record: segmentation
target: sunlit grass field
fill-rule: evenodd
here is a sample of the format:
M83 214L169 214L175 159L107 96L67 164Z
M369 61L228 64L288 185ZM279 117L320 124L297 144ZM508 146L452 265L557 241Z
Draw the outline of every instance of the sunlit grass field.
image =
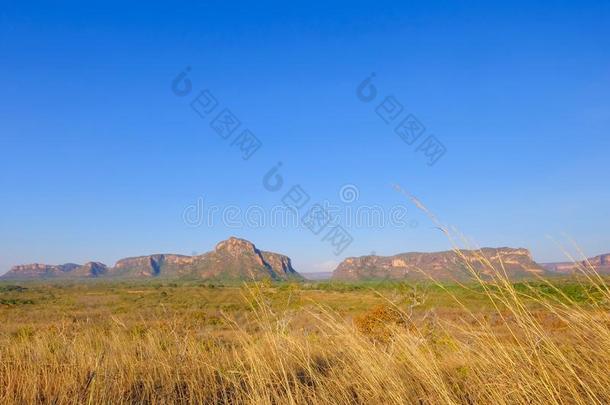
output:
M265 404L316 403L610 403L610 296L605 279L592 275L580 278L512 284L503 279L466 285L423 283L254 283L238 284L171 282L6 283L0 284L0 403L261 403Z

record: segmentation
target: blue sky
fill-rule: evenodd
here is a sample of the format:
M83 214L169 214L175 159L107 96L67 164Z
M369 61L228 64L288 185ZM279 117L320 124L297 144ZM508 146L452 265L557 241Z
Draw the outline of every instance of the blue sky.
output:
M447 239L391 186L396 182L419 198L446 223L454 226L481 246L528 246L539 261L562 260L563 253L547 235L560 239L569 234L588 256L610 251L610 197L608 160L610 143L610 3L606 2L433 2L172 2L128 5L123 2L28 3L8 1L0 9L0 73L3 85L0 109L0 273L14 264L101 261L111 264L121 257L162 252L203 253L231 234L250 239L261 248L289 254L300 272L326 270L346 256L449 249ZM184 209L203 197L205 205L270 208L281 203L282 194L297 183L311 196L311 203L327 200L344 208L379 205L388 211L400 203L407 207L409 226L345 227L354 241L337 257L328 241L306 229L265 227L190 226L183 221ZM210 89L222 108L229 108L263 145L247 162L232 143L221 138L188 104L202 89ZM404 105L404 115L413 114L446 147L446 154L431 168L417 146L404 143L374 110L388 95ZM262 177L280 160L286 189L273 194L262 186ZM193 91L181 98L171 92L172 81L188 65ZM356 97L356 87L373 72L378 97L366 104ZM358 200L346 205L338 194L346 183L358 188Z

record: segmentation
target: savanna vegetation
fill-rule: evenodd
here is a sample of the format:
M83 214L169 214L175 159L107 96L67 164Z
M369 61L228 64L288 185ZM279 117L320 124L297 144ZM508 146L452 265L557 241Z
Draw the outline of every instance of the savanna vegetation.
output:
M465 285L431 283L252 283L227 285L204 283L38 283L0 284L0 403L42 403L65 404L88 403L138 403L377 404L569 403L573 404L610 403L610 294L606 280L590 272L577 279L512 283L502 278Z

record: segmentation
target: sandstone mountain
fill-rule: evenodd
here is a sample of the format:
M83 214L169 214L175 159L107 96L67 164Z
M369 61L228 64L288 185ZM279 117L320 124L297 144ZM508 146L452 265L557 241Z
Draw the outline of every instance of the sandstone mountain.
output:
M460 257L456 252L450 251L431 253L405 253L387 257L374 255L347 259L342 262L333 273L333 279L348 281L384 279L395 280L424 280L432 278L438 281L449 281L454 280L465 281L473 277L467 267L466 261L474 269L485 278L489 278L493 272L485 263L486 259L498 270L504 269L509 277L513 279L527 278L532 276L545 274L545 270L533 260L529 251L521 248L517 249L505 248L484 248L476 251L468 250L460 250L466 259Z
M543 267L549 271L561 274L570 274L579 272L579 266L588 270L592 267L600 274L610 274L610 253L599 255L577 263L570 262L548 263L541 264Z
M157 277L166 278L210 279L234 280L267 279L279 280L302 279L292 266L290 258L276 253L260 251L249 241L232 237L218 244L214 251L196 256L187 256L171 254L159 254L123 259L118 261L114 267L108 267L101 263L91 262L81 266L76 264L54 265L35 264L15 266L1 278L8 279L89 278L113 278L136 279Z
M78 277L99 277L104 275L108 272L108 268L105 264L97 262L89 262L85 264L76 268L72 271L65 274L72 275Z

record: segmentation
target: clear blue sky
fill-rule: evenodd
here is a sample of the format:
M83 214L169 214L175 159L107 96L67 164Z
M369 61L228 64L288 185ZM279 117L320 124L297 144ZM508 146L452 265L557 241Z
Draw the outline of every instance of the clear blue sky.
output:
M300 183L314 199L340 202L338 192L345 183L359 187L359 204L388 206L407 202L390 187L397 182L424 201L444 222L455 226L482 246L521 246L530 248L538 261L563 260L562 252L546 236L571 235L589 256L610 251L610 5L609 1L482 2L236 2L149 2L136 5L108 0L98 4L4 1L0 10L0 190L0 273L17 263L58 263L97 260L112 264L121 257L162 252L187 253L209 251L217 241L234 234L254 241L259 247L291 255L299 271L319 271L348 256L448 249L448 241L409 204L409 213L420 225L403 229L349 229L355 241L337 258L328 244L304 229L205 227L191 228L182 221L183 209L201 197L212 204L272 207L282 196L262 188L261 177L279 160L288 185ZM248 162L189 108L190 96L179 98L170 91L172 79L188 65L194 92L207 88L263 141L263 146ZM356 86L373 71L380 98L391 94L446 146L447 153L432 167L374 113L376 101L366 105L356 97Z

